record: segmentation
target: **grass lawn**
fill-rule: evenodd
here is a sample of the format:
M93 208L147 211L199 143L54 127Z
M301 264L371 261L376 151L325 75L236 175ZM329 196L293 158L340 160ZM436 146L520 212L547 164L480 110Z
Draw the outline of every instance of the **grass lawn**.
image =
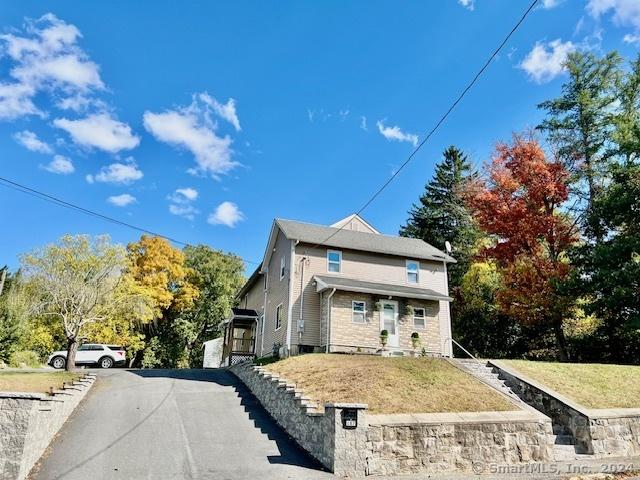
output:
M534 380L545 385L585 407L590 408L640 408L640 366L636 366L601 364L580 364L530 361L522 360L502 361Z
M295 383L308 395L322 405L327 402L352 402L369 404L369 412L376 414L487 411L497 411L518 410L515 406L492 390L444 360L420 357L386 358L375 356L328 354L307 354L288 358L266 366L266 370L279 374L288 381Z
M27 392L48 393L50 387L56 388L60 388L64 382L70 382L74 379L79 378L78 374L63 372L32 372L4 371L0 370L0 391L13 392Z

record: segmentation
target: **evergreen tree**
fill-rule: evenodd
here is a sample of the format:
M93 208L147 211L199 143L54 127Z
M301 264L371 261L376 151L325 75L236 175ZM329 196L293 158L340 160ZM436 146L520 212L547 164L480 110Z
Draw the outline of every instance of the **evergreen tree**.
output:
M471 180L476 178L477 174L463 152L454 146L450 146L443 152L443 160L437 165L434 177L427 183L418 203L412 206L406 225L400 228L400 236L418 238L440 249L444 249L445 241L449 241L453 248L452 254L459 263L450 265L451 285L457 287L468 268L475 244L480 235L472 220L470 213L462 197L465 185Z
M621 72L620 68L621 58L615 51L600 58L590 52L573 52L568 55L565 65L569 74L569 80L563 85L561 97L541 103L538 107L547 111L547 117L538 128L546 132L549 140L555 148L564 166L572 175L573 192L578 209L588 213L603 184L603 175L607 167L607 152L613 128L611 120L611 112L619 101L615 88L619 80Z

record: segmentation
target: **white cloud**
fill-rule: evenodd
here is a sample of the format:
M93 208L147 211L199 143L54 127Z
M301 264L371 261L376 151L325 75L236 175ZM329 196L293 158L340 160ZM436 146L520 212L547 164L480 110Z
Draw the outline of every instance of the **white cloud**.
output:
M49 164L43 167L46 170L52 173L65 175L73 173L75 169L70 159L61 155L55 155L52 160Z
M473 11L475 7L475 0L458 0L458 3L464 7L471 11Z
M234 228L238 222L244 220L244 215L238 208L237 204L227 201L225 201L216 207L215 211L210 214L208 218L208 223L216 225L219 224L225 225L231 228Z
M206 92L199 94L199 99L212 108L217 115L232 124L237 132L241 130L239 119L236 112L235 99L229 98L226 104L222 104L212 97Z
M390 140L404 142L408 142L416 146L418 142L418 136L414 134L404 132L397 126L389 127L384 125L383 121L378 121L376 124L380 133L387 139Z
M90 148L94 147L112 153L116 153L122 150L129 150L134 148L138 145L140 141L139 137L132 133L131 129L128 125L113 118L107 113L100 113L90 115L82 119L76 120L71 120L64 118L58 118L53 121L53 125L68 132L76 144Z
M367 123L367 117L365 116L361 116L360 118L361 122L360 123L360 127L361 129L366 131L368 130Z
M624 43L635 44L640 44L640 34L626 34L623 38Z
M112 204L119 207L124 207L136 202L136 198L129 194L123 194L115 196L111 196L107 198L107 201Z
M18 132L13 135L13 138L19 143L29 150L40 153L49 154L53 153L53 151L49 145L45 142L39 139L35 133L28 130L23 130L25 131Z
M559 5L562 1L563 0L542 0L541 4L544 9L550 9L555 7Z
M191 220L200 212L190 203L197 199L199 195L198 191L190 187L185 188L180 188L175 190L168 198L172 203L169 206L169 210L171 214L181 216Z
M161 113L145 112L143 118L145 128L158 140L180 148L185 148L193 154L197 163L197 167L188 171L197 174L210 174L214 176L228 172L240 164L232 159L231 139L228 135L221 137L216 134L217 125L211 118L211 113L218 113L208 103L195 95L193 102L188 106L166 111Z
M90 183L98 182L107 183L127 185L132 183L142 178L144 173L140 170L139 170L135 162L131 159L126 163L114 163L101 168L99 172L95 175L87 175L86 180Z
M80 93L88 96L94 91L103 90L105 86L100 77L98 65L89 59L88 55L78 46L77 41L83 36L75 26L64 22L49 12L37 20L27 20L22 32L0 35L0 46L6 55L9 65L10 82L0 83L0 118L9 120L28 115L45 115L34 103L34 99L38 93L45 92L60 97L74 96Z
M611 11L613 20L616 25L623 26L630 26L640 30L640 2L637 0L588 0L586 8L589 14L593 17L597 19Z
M576 48L572 41L563 42L559 39L547 43L541 42L537 42L533 48L518 66L528 74L529 78L533 79L537 83L544 83L551 80L560 74L565 70L564 63L568 54Z

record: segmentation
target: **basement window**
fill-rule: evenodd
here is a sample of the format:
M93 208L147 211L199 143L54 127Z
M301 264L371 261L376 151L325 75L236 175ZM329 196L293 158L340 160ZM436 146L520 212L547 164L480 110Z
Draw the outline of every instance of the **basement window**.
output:
M366 323L366 303L363 301L352 301L352 323Z
M415 328L424 329L426 325L425 316L425 308L420 308L414 307L413 323Z

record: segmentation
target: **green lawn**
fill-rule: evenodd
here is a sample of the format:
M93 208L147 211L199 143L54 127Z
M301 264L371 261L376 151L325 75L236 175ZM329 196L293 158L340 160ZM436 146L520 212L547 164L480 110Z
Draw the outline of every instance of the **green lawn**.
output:
M6 371L0 370L0 391L17 392L27 392L48 393L50 387L56 388L60 388L64 382L68 383L75 379L79 378L78 374L63 372L32 372Z
M583 364L529 361L521 360L502 360L505 364L519 371L525 375L569 398L587 408L640 408L640 366L636 366L601 364Z
M370 412L376 414L486 411L499 411L518 410L515 406L492 390L444 360L420 357L386 358L376 356L327 354L307 354L288 358L265 366L266 370L279 374L287 380L294 383L308 395L322 405L327 402L351 402L368 404Z

